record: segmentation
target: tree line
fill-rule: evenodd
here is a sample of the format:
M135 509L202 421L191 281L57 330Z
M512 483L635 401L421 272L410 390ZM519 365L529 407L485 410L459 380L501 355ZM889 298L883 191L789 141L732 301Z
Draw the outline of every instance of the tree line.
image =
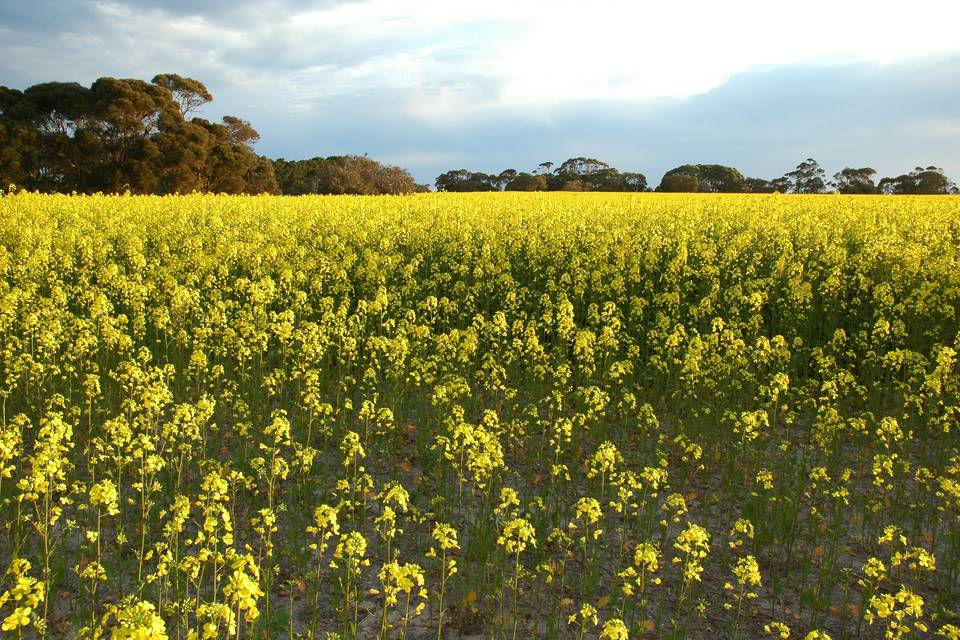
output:
M10 185L34 191L71 193L118 192L171 194L192 192L314 194L398 194L430 190L426 185L419 185L405 168L387 165L363 155L319 157L303 160L268 159L252 150L260 135L248 121L229 115L214 123L195 114L214 98L202 82L175 74L159 74L151 80L100 78L87 87L77 83L52 82L37 84L22 91L0 86L0 189ZM957 188L937 166L918 167L907 173L874 181L877 173L873 168L844 168L830 178L815 160L808 158L782 177L771 179L746 177L734 167L712 164L688 164L668 170L655 190L664 192L773 193L821 193L833 190L843 193L920 194L957 193ZM507 169L495 175L463 169L447 171L435 179L437 191L652 191L643 173L623 172L596 158L575 157L557 166L546 161L529 173Z
M0 86L0 183L43 192L91 192L176 193L199 191L235 193L277 191L272 161L255 154L251 147L260 137L248 121L227 115L218 123L191 114L213 99L204 84L175 74L159 74L151 80L100 78L87 87L75 83L53 82L38 84L21 91Z
M278 185L282 193L290 195L321 194L349 194L368 195L401 194L429 190L429 186L417 184L409 172L401 167L383 164L366 156L331 156L327 158L316 157L308 160L288 161L282 158L275 160L273 164Z
M569 159L554 169L554 162L542 162L532 173L518 172L511 168L494 175L462 169L449 171L437 177L435 184L438 191L452 191L456 192L479 191L610 191L639 192L648 190L647 178L641 173L622 172L597 159L582 157Z
M844 168L828 179L825 171L816 160L809 158L798 164L795 169L773 179L746 177L736 168L717 164L686 164L667 171L655 189L649 187L643 173L621 172L598 159L580 157L569 159L557 167L551 162L544 162L531 172L519 172L510 168L495 175L463 169L447 171L436 178L437 191L467 192L472 191L643 191L705 193L786 193L813 194L834 191L847 194L959 194L958 187L936 166L918 167L908 173L875 181L876 170L872 168Z
M0 188L13 187L42 192L166 194L195 192L304 194L309 193L364 194L406 193L421 189L405 169L382 164L365 156L334 156L300 161L272 160L254 153L253 146L261 137L248 121L229 115L214 123L195 114L214 98L202 82L175 74L159 74L150 81L101 77L86 88L79 83L51 82L34 85L22 91L0 86Z

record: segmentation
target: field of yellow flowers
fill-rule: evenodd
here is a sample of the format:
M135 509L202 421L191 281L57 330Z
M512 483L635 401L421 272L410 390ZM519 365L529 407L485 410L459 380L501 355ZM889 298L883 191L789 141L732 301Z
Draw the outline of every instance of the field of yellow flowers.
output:
M910 197L539 194L423 194L405 197L78 197L15 193L0 198L0 637L137 639L424 639L833 638L960 638L960 198Z

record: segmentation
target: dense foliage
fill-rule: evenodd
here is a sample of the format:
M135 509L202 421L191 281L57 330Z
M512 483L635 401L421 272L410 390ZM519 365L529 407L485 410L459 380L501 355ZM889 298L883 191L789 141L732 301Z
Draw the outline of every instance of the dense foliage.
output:
M287 195L330 194L376 195L413 193L427 188L416 184L409 172L397 166L385 165L366 156L333 156L326 158L317 157L308 160L288 161L281 158L273 162L274 169L280 192Z
M875 183L876 170L872 168L843 168L828 181L825 171L815 159L808 158L781 177L772 179L745 177L737 168L716 164L685 164L667 171L656 188L657 192L678 193L768 193L815 194L836 191L844 194L925 195L959 194L958 187L936 166L918 167L913 171L895 178L886 177ZM495 175L463 169L448 171L436 178L437 191L466 192L509 191L575 191L638 192L650 190L644 174L620 171L597 159L578 157L569 159L555 169L552 162L543 162L531 173L507 169Z
M157 197L65 197L22 193L0 197L0 396L0 625L7 636L67 638L451 637L481 633L494 638L892 638L960 635L960 380L956 368L960 339L960 199L932 198L540 194L430 194L389 198Z
M35 85L21 91L0 86L0 184L46 192L113 193L187 193L195 191L226 193L252 193L277 192L272 162L255 154L251 147L260 137L247 121L227 115L220 124L190 115L213 98L201 82L171 74L160 74L150 82L134 79L99 78L89 88L76 83L51 82Z
M642 192L648 189L646 177L640 173L620 171L599 160L583 157L576 157L567 160L554 170L551 162L542 163L533 173L519 172L513 169L507 169L495 175L461 169L446 172L437 177L435 184L438 191L462 192L506 191L592 191L615 192Z

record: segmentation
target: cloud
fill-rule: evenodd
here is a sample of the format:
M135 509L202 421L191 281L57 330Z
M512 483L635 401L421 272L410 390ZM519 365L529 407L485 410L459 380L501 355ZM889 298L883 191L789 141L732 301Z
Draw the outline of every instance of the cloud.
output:
M903 12L890 0L808 0L802 12L781 3L747 0L730 3L694 0L678 5L604 0L589 6L570 0L489 0L483 3L453 3L441 0L8 0L0 6L0 75L4 84L20 87L51 80L90 82L103 75L148 78L159 72L174 72L204 80L216 98L205 115L237 114L252 121L262 134L259 152L288 158L363 152L411 167L422 182L455 165L490 171L506 168L530 169L543 160L591 154L626 170L643 170L655 184L664 170L687 161L724 162L756 175L778 175L811 154L828 165L873 163L883 173L934 162L960 175L947 150L958 146L958 60L953 27L960 15L960 3L933 0L921 11Z
M462 167L491 172L509 168L529 171L545 159L559 163L569 157L584 155L600 158L623 170L642 171L654 186L667 169L689 162L714 162L733 165L750 175L773 178L793 168L800 160L813 155L832 173L845 166L873 165L882 175L896 175L919 165L934 164L960 178L960 161L950 150L960 148L960 116L954 106L960 99L960 56L889 65L862 63L837 66L803 65L738 74L719 87L693 97L635 101L582 100L547 109L507 106L483 110L454 124L422 114L416 93L395 90L370 97L345 96L317 111L281 117L269 110L255 115L264 136L261 151L293 158L335 153L364 152L410 167L420 181L429 182L443 170Z

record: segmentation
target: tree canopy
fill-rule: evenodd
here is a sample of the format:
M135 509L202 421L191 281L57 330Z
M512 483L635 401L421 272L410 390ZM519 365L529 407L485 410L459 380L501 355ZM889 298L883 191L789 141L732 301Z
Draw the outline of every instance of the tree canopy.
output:
M555 171L553 162L543 162L532 172L518 172L514 169L507 169L496 175L462 169L448 171L437 177L435 184L438 191L462 192L469 191L647 191L646 177L640 173L620 171L597 159L581 157L567 159Z
M173 73L161 73L150 81L101 77L87 87L75 82L44 82L21 90L0 86L0 187L67 193L121 192L170 194L194 192L313 194L397 194L429 190L426 185L419 185L405 168L384 164L364 155L339 155L298 160L268 159L253 151L261 136L250 122L238 116L226 115L217 123L198 115L214 97L201 81ZM734 167L717 164L684 164L666 172L656 190L665 192L818 194L833 190L846 194L958 194L957 186L937 166L917 167L908 173L875 181L876 169L844 167L829 179L817 160L809 157L779 178L747 177ZM650 190L644 173L621 171L600 159L578 155L559 164L543 161L529 172L508 168L493 174L463 168L444 172L434 180L438 191L594 191L639 192Z
M290 195L317 194L344 194L367 195L400 194L427 189L416 184L412 176L406 170L396 166L384 165L366 156L349 155L345 156L316 157L308 160L288 161L281 158L272 162L280 192Z
M853 168L847 167L834 174L831 184L838 192L846 194L873 194L877 193L877 186L874 182L873 177L876 173L875 169L869 167L857 168Z
M881 193L888 194L919 195L957 194L957 186L944 173L942 169L934 166L916 167L912 172L895 177L882 179L878 185L878 189Z
M748 191L745 177L736 168L715 164L690 164L677 167L667 172L661 182L659 190L664 191L692 191L722 193L740 193Z
M42 191L81 192L182 193L196 191L235 193L278 192L272 164L251 149L260 136L250 123L236 116L225 116L220 124L190 115L213 98L202 82L174 74L159 74L151 82L135 79L98 78L89 88L76 83L51 82L32 86L21 92L0 86L0 184Z

